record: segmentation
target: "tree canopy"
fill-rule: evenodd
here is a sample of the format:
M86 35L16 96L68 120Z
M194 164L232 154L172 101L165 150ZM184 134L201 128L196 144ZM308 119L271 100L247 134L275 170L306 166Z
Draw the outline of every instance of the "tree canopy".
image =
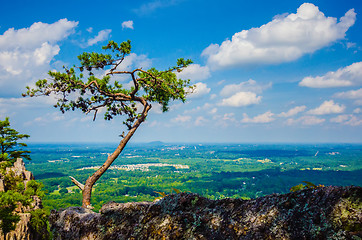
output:
M10 126L10 122L8 117L6 117L4 121L0 121L0 152L0 163L4 163L7 162L11 165L15 162L17 158L24 158L28 160L30 160L30 156L29 155L30 151L22 150L24 149L22 148L27 146L27 144L18 141L23 139L25 138L29 138L30 136L26 134L21 134L17 131L16 130L11 128Z
M119 155L142 122L144 122L152 106L151 103L161 104L163 112L168 110L170 101L179 100L185 102L187 93L194 87L190 85L190 80L186 80L178 79L176 73L181 71L193 61L181 58L177 60L176 65L164 70L159 70L152 68L145 70L141 68L136 68L130 71L124 70L122 64L126 58L131 52L131 43L129 40L119 44L111 40L103 49L109 53L84 53L78 56L80 63L78 67L64 68L63 72L55 71L50 71L49 74L50 79L43 79L36 82L35 88L27 87L27 92L22 96L55 96L57 99L57 104L53 106L57 108L63 113L67 111L78 109L87 114L92 112L94 115L93 120L95 120L99 110L104 108L104 120L110 120L117 116L123 116L123 123L126 127L126 135L124 132L120 135L122 138L118 146L112 154L108 157L103 166L90 176L84 185L71 177L73 182L83 191L83 207L90 207L91 190L93 185L102 175ZM122 76L127 78L131 81L132 86L128 88L122 85L116 76Z

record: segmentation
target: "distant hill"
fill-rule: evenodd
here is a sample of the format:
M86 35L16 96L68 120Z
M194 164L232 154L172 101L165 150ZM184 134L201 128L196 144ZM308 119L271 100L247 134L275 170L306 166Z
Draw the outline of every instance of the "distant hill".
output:
M161 146L165 145L165 143L161 141L151 141L153 142L148 142L147 145L152 146Z

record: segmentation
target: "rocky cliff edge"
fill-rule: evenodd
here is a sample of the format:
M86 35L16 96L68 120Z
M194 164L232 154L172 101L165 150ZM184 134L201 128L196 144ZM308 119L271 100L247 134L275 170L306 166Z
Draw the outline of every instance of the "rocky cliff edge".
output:
M362 187L349 187L326 187L306 190L280 195L275 194L251 200L232 199L212 200L190 193L184 193L169 195L156 202L122 203L110 202L103 206L99 214L79 207L73 207L58 211L51 211L50 222L55 239L158 239L295 239L362 239Z

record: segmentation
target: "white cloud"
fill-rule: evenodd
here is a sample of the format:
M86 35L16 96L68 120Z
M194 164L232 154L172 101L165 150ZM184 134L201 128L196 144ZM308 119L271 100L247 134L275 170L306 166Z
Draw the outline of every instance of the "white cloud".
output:
M362 124L362 119L360 119L353 115L340 115L338 116L330 119L330 122L339 123L346 125L354 126L358 126Z
M66 19L62 19L52 24L38 22L33 24L28 28L24 28L16 30L13 28L6 30L3 35L0 35L0 95L5 96L10 96L15 94L19 94L25 90L25 86L29 85L39 78L45 77L45 73L50 69L49 65L51 61L59 52L60 48L57 44L57 42L61 41L73 33L75 28L79 22L69 21Z
M141 54L142 55L138 55L135 53L130 53L130 54L126 56L121 64L117 67L117 71L131 71L137 68L141 68L145 70L147 70L152 64L152 60L147 57L147 55ZM130 75L126 74L122 74L120 75L114 75L112 79L121 82L123 82L122 84L125 88L129 89L132 85L133 87L133 82ZM105 70L107 71L102 71L99 77L101 77L105 75L105 74L109 72L109 70ZM128 81L128 83L123 83L126 81Z
M204 125L204 123L208 122L208 120L201 116L197 117L197 119L195 120L195 124L196 126L200 126Z
M200 112L204 113L206 112L212 114L212 110L209 109L212 109L213 105L208 103L206 103L202 106L197 106L196 108L188 109L184 111L184 114L196 113Z
M10 116L14 114L15 113L21 112L26 108L34 107L39 108L43 107L48 109L49 107L54 105L57 102L54 95L49 95L51 96L47 96L28 98L20 97L22 98L0 98L0 115Z
M362 125L362 119L357 118L356 116L352 115L350 119L346 122L344 123L347 125L353 126L357 126Z
M32 50L37 48L47 41L50 44L54 44L59 41L64 39L72 33L73 33L74 29L78 24L78 22L70 21L66 19L62 19L52 24L49 24L40 22L34 23L28 28L24 28L17 30L11 28L4 32L4 34L0 36L0 47L1 51L12 51L17 48Z
M301 112L305 111L306 107L307 106L302 105L304 106L298 106L293 108L286 112L283 112L277 115L280 117L290 117L295 115Z
M212 108L209 113L212 114L216 114L218 110L217 108Z
M178 116L170 120L173 122L179 123L183 123L191 121L191 116L185 115L178 115Z
M100 42L104 41L108 39L110 34L112 30L108 29L104 29L106 30L102 30L98 32L97 36L94 36L96 37L90 39L87 41L87 45L90 46L97 44L99 42Z
M261 96L257 96L256 93L250 92L239 92L235 94L228 98L223 99L220 105L224 106L228 106L237 107L246 106L260 103L262 97Z
M232 84L224 86L220 93L221 96L228 96L233 95L238 92L253 92L259 94L266 89L270 88L272 85L272 83L271 82L267 84L263 85L259 84L254 80L250 79L250 80L243 82L242 82L239 84Z
M122 29L128 28L129 29L134 29L133 25L133 21L131 20L127 21L122 22Z
M129 71L133 69L134 68L140 68L147 69L151 66L152 62L152 60L147 57L148 56L143 54L139 55L138 55L134 53L131 53L125 57L122 63L118 66L117 70L122 71Z
M357 99L362 99L362 88L361 88L357 90L346 91L348 92L342 92L335 94L335 96L340 98Z
M156 10L161 8L165 8L171 6L176 5L183 1L184 0L155 0L141 5L139 8L133 10L136 12L136 13L141 15L148 14Z
M351 42L347 42L346 47L347 45L347 49L352 48L354 48L358 45L355 43Z
M325 120L325 119L318 118L314 116L303 116L297 119L288 119L287 122L288 125L300 124L309 126L310 125L315 125L320 124L326 121Z
M330 122L341 123L342 123L348 120L350 117L349 115L337 115L339 116L330 119Z
M309 76L304 78L299 84L301 86L315 88L321 88L340 87L344 87L358 85L362 84L362 62L357 62L345 67L341 68L334 72L333 71L329 72L322 76L313 77Z
M177 72L177 77L183 79L189 79L192 81L204 80L210 77L211 75L209 68L206 66L201 66L198 64L191 64L180 72L178 74Z
M200 82L195 84L195 87L191 93L189 93L189 98L199 98L203 96L208 94L209 93L211 89L207 87L207 84ZM188 89L185 91L190 92Z
M35 118L32 122L26 123L24 124L26 125L33 124L31 123L36 123L43 124L53 122L60 121L65 119L64 115L58 112L53 112L55 113L47 113L46 115L39 117Z
M234 127L239 124L239 120L238 122L235 118L235 114L233 113L226 113L223 115L214 115L212 119L213 119L213 123L214 121L217 126L219 126L226 127L230 125L228 124L232 124Z
M361 88L357 90L352 90L345 92L341 92L334 95L334 97L349 99L351 99L356 100L353 102L357 105L362 105L362 88Z
M310 3L304 3L298 9L296 14L283 15L275 18L270 22L258 28L254 28L235 33L231 40L226 40L220 45L216 44L212 44L203 51L202 56L206 56L208 61L208 65L214 68L222 68L234 66L240 66L248 64L273 64L293 61L308 53L311 53L345 37L346 31L355 23L356 15L354 9L349 10L338 22L336 18L331 17L327 17L314 5Z
M276 120L272 117L275 115L271 112L269 111L262 114L256 116L250 119L246 113L243 114L243 118L241 122L246 123L268 123L273 121Z
M336 103L332 100L328 101L325 101L318 107L307 112L309 114L318 115L333 114L340 113L344 112L345 108L345 106L344 105L340 105Z
M354 109L353 113L360 114L358 113L362 113L362 109L361 108L358 108Z

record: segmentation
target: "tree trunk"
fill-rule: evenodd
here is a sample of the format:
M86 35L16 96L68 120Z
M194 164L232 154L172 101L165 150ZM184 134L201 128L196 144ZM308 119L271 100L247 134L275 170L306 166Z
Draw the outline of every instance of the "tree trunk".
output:
M125 137L123 138L114 152L110 155L108 157L105 163L92 175L87 179L82 192L83 199L82 202L82 207L91 209L91 195L93 186L96 182L104 173L111 165L114 161L120 154L123 150L128 142L131 138L140 125L144 121L147 116L148 112L151 108L151 107L152 106L145 102L143 111L141 115L136 121Z

